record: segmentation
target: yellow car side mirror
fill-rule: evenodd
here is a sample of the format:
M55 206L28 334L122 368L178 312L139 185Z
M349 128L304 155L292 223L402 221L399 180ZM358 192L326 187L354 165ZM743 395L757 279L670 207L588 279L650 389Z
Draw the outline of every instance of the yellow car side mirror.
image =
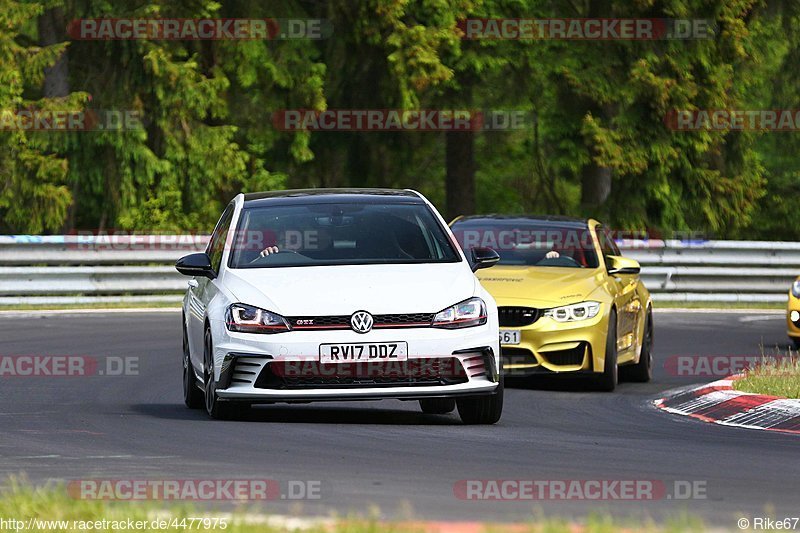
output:
M635 260L621 256L616 256L610 255L606 257L608 272L611 275L639 274L641 270L639 262Z

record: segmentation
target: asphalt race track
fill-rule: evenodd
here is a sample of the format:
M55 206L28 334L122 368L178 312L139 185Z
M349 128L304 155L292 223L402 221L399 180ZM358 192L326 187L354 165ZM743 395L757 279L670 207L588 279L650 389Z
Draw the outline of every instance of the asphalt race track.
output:
M422 415L416 402L385 401L266 406L258 409L246 421L214 422L201 411L188 410L182 404L179 320L178 312L0 316L0 355L84 355L99 358L138 357L138 375L77 377L3 377L0 387L0 475L25 473L33 482L90 478L134 479L265 478L281 481L282 486L293 480L321 481L320 499L300 501L278 500L259 504L264 511L285 514L368 513L375 506L387 517L459 520L524 520L540 509L548 515L578 516L603 509L617 515L662 518L686 510L713 523L735 530L736 518L744 514L773 517L798 516L797 482L800 477L800 440L796 436L716 426L659 412L651 404L663 391L717 379L713 377L679 376L664 366L675 355L757 355L762 347L787 349L783 317L775 313L679 313L659 310L656 315L656 378L651 384L621 384L616 393L584 392L576 383L531 383L507 389L504 415L498 426L462 426L457 415ZM465 501L454 497L454 482L467 479L612 480L650 480L698 482L705 487L705 498L646 501Z

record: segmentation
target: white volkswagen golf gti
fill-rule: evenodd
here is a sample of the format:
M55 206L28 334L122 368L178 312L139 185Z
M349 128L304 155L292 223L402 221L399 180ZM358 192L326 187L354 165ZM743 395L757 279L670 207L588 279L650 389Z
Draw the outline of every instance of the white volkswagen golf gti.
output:
M445 414L457 409L463 423L492 424L500 419L503 402L503 383L499 365L497 305L472 272L493 265L499 258L492 249L474 249L467 258L437 210L419 193L408 190L362 189L313 189L237 195L225 209L204 252L186 256L177 261L176 270L192 278L183 302L183 384L185 403L192 408L205 408L212 418L230 418L255 403L393 399L418 400L424 413Z

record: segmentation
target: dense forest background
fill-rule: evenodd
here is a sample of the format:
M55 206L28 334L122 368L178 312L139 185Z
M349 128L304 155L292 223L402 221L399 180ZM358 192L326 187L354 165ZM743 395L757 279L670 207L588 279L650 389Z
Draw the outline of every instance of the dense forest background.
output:
M800 132L716 131L672 131L663 118L674 109L800 109L800 3L795 0L242 0L238 1L178 0L149 1L91 0L23 2L0 0L0 109L135 109L145 118L143 129L124 131L62 132L0 131L0 233L55 233L107 228L149 231L208 231L229 199L240 191L309 187L408 187L423 191L447 216L476 212L528 212L596 216L619 228L666 234L692 230L720 238L799 239L800 231ZM75 41L65 32L71 20L90 17L137 18L316 18L329 20L334 32L326 39L180 41L172 40ZM445 132L335 132L282 131L271 124L273 111L295 109L486 109L525 110L531 118L528 127L511 131ZM712 39L634 41L464 40L458 22L473 17L572 18L706 18L716 22Z

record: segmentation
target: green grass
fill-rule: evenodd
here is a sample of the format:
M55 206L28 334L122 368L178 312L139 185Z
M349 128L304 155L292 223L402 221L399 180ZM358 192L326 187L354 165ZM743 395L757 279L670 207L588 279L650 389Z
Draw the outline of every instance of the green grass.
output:
M305 521L295 530L288 522L242 507L234 510L216 511L211 508L157 501L119 502L73 499L63 485L33 486L23 479L11 478L0 492L0 516L5 520L14 519L24 521L33 519L50 522L52 528L41 522L26 523L18 532L41 531L87 531L82 522L105 521L106 531L113 531L110 522L142 521L144 527L129 531L172 531L179 533L190 531L224 531L228 533L276 533L288 531L302 531L308 533L421 533L429 531L422 522L413 519L400 522L384 521L377 518L336 518ZM484 532L524 531L534 533L571 533L578 531L589 533L615 533L619 531L663 533L706 531L704 524L698 519L682 514L660 525L648 520L620 520L600 513L579 522L534 516L528 523L512 526L488 523L484 525ZM151 525L153 520L177 520L179 525L186 518L185 528L176 527L156 528ZM200 525L201 518L226 520L226 528ZM16 531L6 522L4 531ZM192 530L188 528L193 517L196 521ZM51 521L68 521L60 525ZM128 530L119 527L116 531Z
M795 353L794 356L766 360L761 364L747 371L745 377L734 381L734 388L739 391L789 398L800 398L800 360Z

